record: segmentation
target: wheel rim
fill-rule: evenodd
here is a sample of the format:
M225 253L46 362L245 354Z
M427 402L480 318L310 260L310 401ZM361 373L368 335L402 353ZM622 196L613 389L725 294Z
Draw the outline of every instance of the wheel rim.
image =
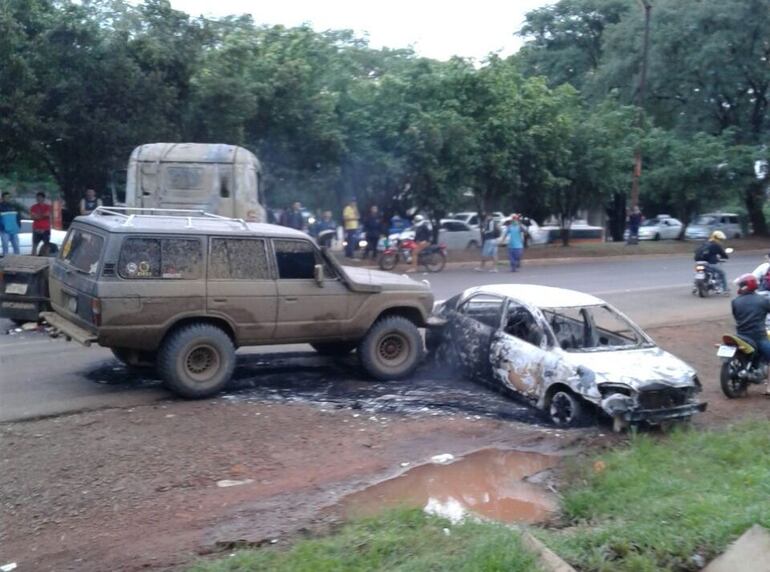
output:
M551 399L550 411L551 419L556 423L561 425L570 423L574 415L574 410L572 401L569 396L563 393L558 393Z
M211 380L216 374L220 368L221 361L219 353L213 346L206 344L196 345L187 352L184 363L186 373L192 380L198 383L204 383Z
M377 356L379 361L384 365L388 367L398 367L407 361L410 353L410 342L406 337L397 332L389 332L381 337L377 347Z

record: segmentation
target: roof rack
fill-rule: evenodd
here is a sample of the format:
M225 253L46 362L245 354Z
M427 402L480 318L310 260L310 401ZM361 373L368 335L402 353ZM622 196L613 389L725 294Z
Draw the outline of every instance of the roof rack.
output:
M243 219L237 218L232 218L207 212L202 210L157 208L137 207L111 207L99 206L91 212L89 216L101 216L108 215L121 217L125 219L123 223L124 226L133 226L133 221L136 217L155 216L182 218L187 219L187 226L192 228L192 223L194 219L210 219L240 223L245 229L249 229L247 223Z

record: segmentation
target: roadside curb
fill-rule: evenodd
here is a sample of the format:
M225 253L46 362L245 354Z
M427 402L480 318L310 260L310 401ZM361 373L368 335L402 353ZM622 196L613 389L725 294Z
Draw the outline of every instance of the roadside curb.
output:
M522 258L522 268L570 264L577 264L583 262L590 262L603 261L614 262L647 259L657 259L678 256L688 256L692 253L681 252L683 253L625 254L618 254L594 256L579 256L555 258L536 258L530 259ZM461 261L455 262L447 261L446 269L471 269L479 266L479 261ZM360 264L359 260L352 261L342 258L339 263L359 268L380 270L377 265ZM760 249L740 250L739 254L758 255L767 254L768 250L765 248ZM498 261L498 267L507 265L502 261ZM395 268L394 273L404 273Z
M576 572L574 568L569 565L565 561L529 532L524 530L521 536L522 542L525 547L536 555L539 564L548 572Z

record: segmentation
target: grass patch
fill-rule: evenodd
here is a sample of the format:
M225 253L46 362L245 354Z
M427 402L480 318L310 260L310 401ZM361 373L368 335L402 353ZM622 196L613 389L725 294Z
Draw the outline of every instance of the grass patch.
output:
M734 539L756 522L770 528L770 422L745 422L723 431L679 431L664 439L643 435L633 439L628 447L615 450L599 457L604 466L595 459L580 464L572 475L563 502L564 515L574 526L558 531L542 531L538 534L550 547L582 571L687 571L700 569L691 559L696 553L709 560L718 554Z
M372 518L356 521L344 526L335 534L323 538L300 541L287 550L266 549L241 551L232 556L221 560L201 562L192 567L191 572L248 572L262 570L282 572L373 571L382 570L408 572L429 571L480 571L533 572L539 570L532 555L522 547L518 534L510 528L500 525L467 522L459 525L451 525L443 519L428 516L417 510L397 510Z

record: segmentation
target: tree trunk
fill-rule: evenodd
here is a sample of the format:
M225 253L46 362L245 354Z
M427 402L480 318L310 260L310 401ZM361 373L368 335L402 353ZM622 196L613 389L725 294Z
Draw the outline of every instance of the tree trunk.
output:
M754 181L746 189L744 197L749 219L755 235L764 236L768 236L768 230L766 221L763 210L763 206L765 201L764 190L765 181Z

